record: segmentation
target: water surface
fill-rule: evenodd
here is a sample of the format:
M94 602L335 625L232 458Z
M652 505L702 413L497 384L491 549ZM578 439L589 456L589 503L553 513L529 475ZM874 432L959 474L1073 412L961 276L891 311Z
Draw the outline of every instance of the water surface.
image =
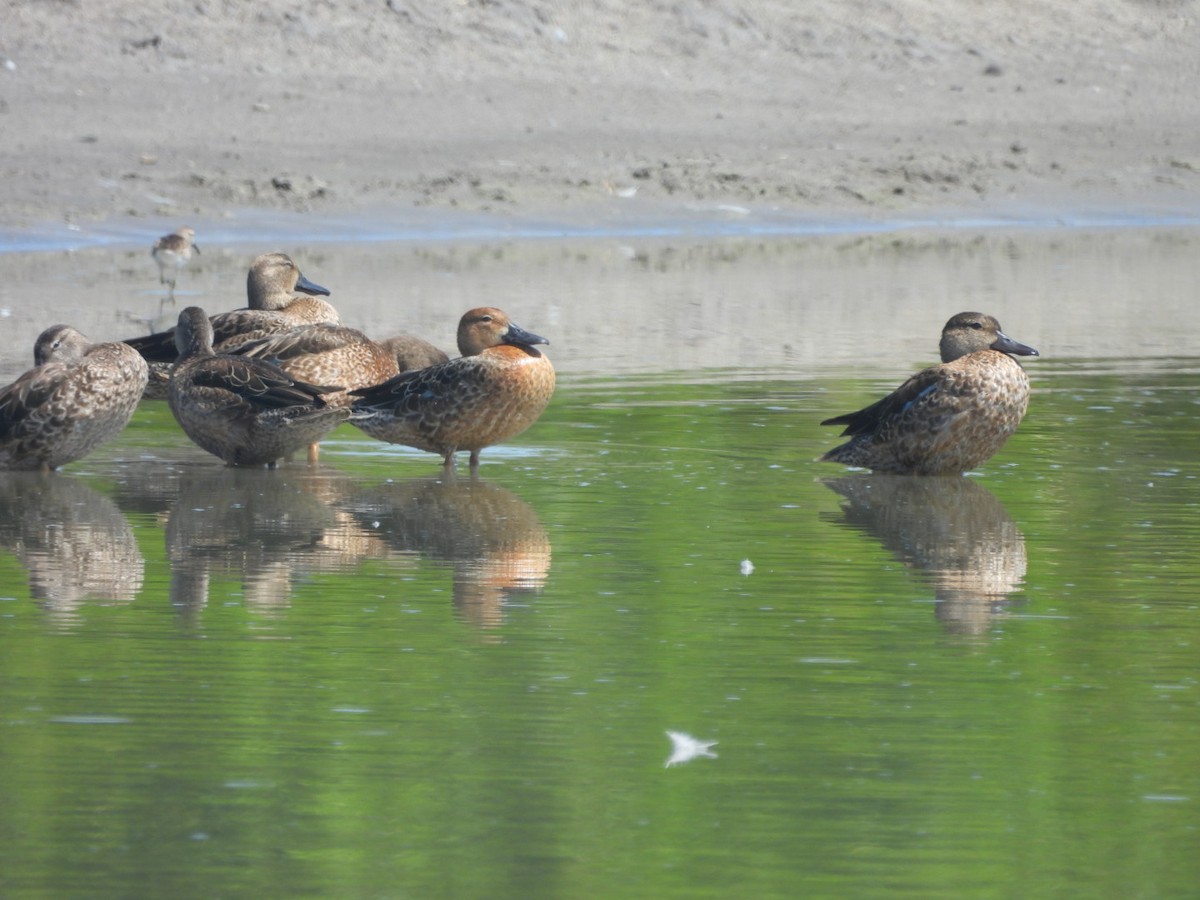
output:
M561 388L539 424L512 444L485 452L479 480L441 478L436 456L378 444L345 427L326 442L320 466L231 471L186 442L162 404L145 404L120 440L56 475L0 474L0 754L0 893L10 896L730 897L1188 896L1199 881L1200 730L1197 397L1195 233L1135 231L1079 234L621 241L287 247L309 277L330 287L346 322L380 333L411 330L450 345L456 316L479 302L495 303L550 340ZM1045 356L1027 362L1036 392L1028 419L1001 453L967 479L878 478L811 461L837 439L819 420L863 405L933 358L940 324L963 308L988 310ZM160 313L153 264L141 250L5 256L11 375L42 326L61 319L108 338ZM254 248L212 246L181 279L179 303L234 307ZM717 744L681 762L667 730Z

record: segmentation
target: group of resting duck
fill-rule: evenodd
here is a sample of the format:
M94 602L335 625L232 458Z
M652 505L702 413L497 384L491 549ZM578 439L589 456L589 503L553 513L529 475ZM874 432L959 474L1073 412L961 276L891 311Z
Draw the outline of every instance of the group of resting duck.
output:
M70 326L54 325L36 339L33 367L0 392L0 469L55 469L84 456L125 428L142 398L166 399L183 431L199 446L232 466L269 466L307 447L309 462L316 462L319 440L346 420L374 438L439 454L449 472L459 451L468 451L473 472L481 450L522 433L537 420L554 393L555 370L539 347L549 341L517 326L499 309L485 306L468 311L458 323L458 358L451 359L427 341L407 335L380 341L340 324L326 289L306 279L286 253L273 252L255 258L247 280L248 307L211 316L194 306L181 310L175 329L124 341L94 344ZM915 475L956 474L977 467L997 452L1020 424L1029 403L1029 380L1014 356L1037 356L1037 351L1008 337L990 315L966 311L952 317L941 332L941 363L915 374L889 395L860 411L824 420L823 425L844 425L848 440L819 459L882 472ZM161 238L152 249L163 283L170 284L196 248L191 228Z
M469 450L473 470L483 448L506 440L532 426L552 397L555 381L554 367L538 347L548 341L511 323L503 311L489 307L474 308L461 318L457 334L460 357L452 360L428 342L408 335L379 342L340 324L328 290L306 279L289 256L276 252L256 257L247 276L248 307L211 316L195 305L182 310L173 330L118 342L93 344L72 327L57 324L41 333L34 347L35 366L0 392L0 468L53 469L79 459L123 430L143 397L166 399L178 423L193 442L232 466L270 466L304 448L315 462L319 440L346 420L376 438L441 454L446 468L453 468L456 452Z

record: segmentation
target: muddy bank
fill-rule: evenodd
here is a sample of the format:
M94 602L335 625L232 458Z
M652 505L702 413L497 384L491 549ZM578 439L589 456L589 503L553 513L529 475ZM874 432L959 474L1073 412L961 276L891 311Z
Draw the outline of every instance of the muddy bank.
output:
M889 216L934 209L1195 209L1200 190L1198 19L1193 4L1136 2L933 4L881 0L686 4L475 2L426 6L402 1L287 2L266 7L222 2L44 1L10 7L0 42L0 227L150 218L219 220L232 210L261 209L330 216L426 209L526 219L560 211L585 219L686 209L833 212Z

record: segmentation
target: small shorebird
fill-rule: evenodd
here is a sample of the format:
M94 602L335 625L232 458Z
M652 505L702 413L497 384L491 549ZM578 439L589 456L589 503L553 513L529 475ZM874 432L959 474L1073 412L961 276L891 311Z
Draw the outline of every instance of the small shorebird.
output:
M160 283L169 285L169 295L172 299L178 273L190 261L193 251L200 255L200 248L195 243L195 231L190 227L184 226L172 233L161 237L154 243L151 253L160 270Z

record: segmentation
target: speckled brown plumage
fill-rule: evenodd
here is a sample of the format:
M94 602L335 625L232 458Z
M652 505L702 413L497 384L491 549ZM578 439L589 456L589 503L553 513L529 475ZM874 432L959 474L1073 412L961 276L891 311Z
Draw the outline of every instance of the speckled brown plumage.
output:
M181 312L177 329L179 358L172 370L168 393L171 409L184 431L199 446L231 465L274 465L277 460L315 442L347 418L348 409L329 406L321 396L339 388L335 386L314 386L291 378L278 367L262 360L213 354L211 322L201 309L191 306Z
M326 402L335 405L348 405L352 398L344 391L377 385L400 373L395 355L357 330L337 325L320 324L306 326L234 346L227 351L234 355L271 361L297 380L324 385L336 385L346 390L324 396Z
M950 318L943 330L941 342L942 362L912 376L894 392L860 411L824 420L823 425L846 425L842 434L852 436L852 440L826 453L820 460L898 474L931 475L955 474L977 467L996 453L1019 426L1029 403L1029 383L1027 375L1011 354L1037 356L1037 351L1006 336L994 317L969 311Z
M458 341L463 357L398 376L378 386L354 391L352 423L372 437L440 454L446 467L453 467L455 452L469 450L472 469L478 465L480 450L522 433L536 421L552 397L555 381L553 365L535 345L549 342L512 324L501 310L484 306L467 312L459 322Z
M335 385L342 389L322 395L328 405L349 407L353 398L347 391L382 383L399 373L395 355L357 330L338 325L317 324L299 327L286 332L235 345L226 351L233 355L266 360L278 366L292 378L312 384ZM319 458L319 446L314 442L308 449L308 460L315 463Z
M0 392L0 469L54 469L79 459L121 432L134 413L147 380L147 364L136 352L122 343L91 344L85 336L69 326L55 325L43 332L36 342L34 355L37 365Z

